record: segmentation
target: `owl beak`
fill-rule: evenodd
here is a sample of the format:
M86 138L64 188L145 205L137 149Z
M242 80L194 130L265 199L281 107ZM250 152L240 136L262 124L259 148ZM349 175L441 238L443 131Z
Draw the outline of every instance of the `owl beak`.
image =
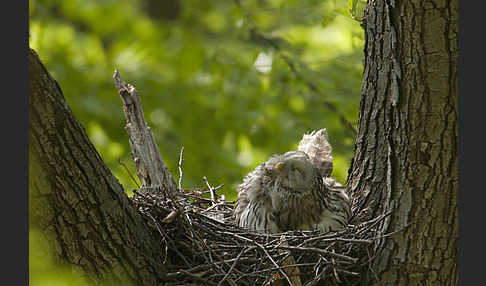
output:
M279 162L275 164L274 168L280 172L281 173L283 172L285 164L284 162Z

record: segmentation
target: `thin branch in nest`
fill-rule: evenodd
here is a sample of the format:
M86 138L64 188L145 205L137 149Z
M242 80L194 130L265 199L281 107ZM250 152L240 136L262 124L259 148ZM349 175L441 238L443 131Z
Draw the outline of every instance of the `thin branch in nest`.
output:
M287 275L279 266L268 252L264 247L255 241L252 242L255 244L263 250L263 251L273 264L278 268L279 268L279 271L285 278L289 283L290 286L293 286L293 284L291 280Z
M146 212L142 212L145 216L149 217L155 225L159 233L163 239L166 243L166 246L170 243L174 246L170 249L172 250L185 262L188 267L191 265L182 254L178 251L177 247L175 247L174 243L169 239L167 239L167 236L153 216ZM165 261L167 257L164 257L164 261ZM166 249L167 251L167 246Z
M224 184L222 184L220 185L213 188L213 189L215 192L224 186Z
M208 181L206 176L204 176L203 179L205 183L208 188L209 192L210 192L212 205L214 205L216 202L215 196L216 198L216 196L214 188L210 185Z
M356 263L358 259L357 258L353 258L345 255L340 254L330 251L322 250L324 249L305 247L284 246L279 246L279 248L284 249L293 250L297 252L313 252L332 257L336 257L349 262L352 263Z
M343 242L358 243L362 243L369 244L373 243L373 240L369 239L363 239L345 238L341 237L329 238L323 238L326 236L319 236L311 238L304 240L300 245L299 243L299 247L302 246L310 244L312 242L320 242L318 243L327 242Z
M323 278L323 277L326 273L326 271L329 266L324 266L324 267L321 271L316 274L314 279L313 279L304 285L308 286L315 285Z
M338 273L337 275L336 267L334 267L335 265L335 261L333 257L331 257L331 261L333 266L333 273L335 278L338 283L342 283L341 278L340 280Z
M206 209L202 210L202 212L207 212L213 209L218 207L219 206L227 204L227 202L221 201L221 202L213 204L212 206Z
M222 284L228 277L235 267L239 260L242 255L243 254L251 249L252 248L247 248L249 249L242 249L232 264L230 268L223 278L218 284L218 286L222 285Z
M354 276L359 276L359 273L355 272L348 271L343 269L336 268L336 271L339 272L349 275Z
M167 255L168 245L167 240L165 237L165 236L162 231L160 226L150 213L145 213L145 215L151 218L158 231L162 238L165 243L164 253L164 257L163 264L165 265L167 261Z
M182 146L181 149L179 157L178 165L179 173L178 187L181 192L182 192L182 183L183 175L182 166L183 158L184 146Z
M131 179L137 187L138 188L140 188L140 186L136 180L133 176L132 174L128 169L126 165L123 162L122 163L120 158L118 158L118 164L120 164L125 170Z

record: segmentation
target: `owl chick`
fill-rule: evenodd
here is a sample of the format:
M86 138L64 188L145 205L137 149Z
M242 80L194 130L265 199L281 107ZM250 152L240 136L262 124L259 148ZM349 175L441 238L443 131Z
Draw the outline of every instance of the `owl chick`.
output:
M282 155L276 155L260 165L245 177L242 184L238 186L238 197L234 212L237 222L240 227L251 229L262 232L276 233L291 230L320 230L326 232L332 230L336 231L344 227L350 215L349 199L342 188L327 183L321 175L321 170L314 164L306 153L301 151L290 151Z

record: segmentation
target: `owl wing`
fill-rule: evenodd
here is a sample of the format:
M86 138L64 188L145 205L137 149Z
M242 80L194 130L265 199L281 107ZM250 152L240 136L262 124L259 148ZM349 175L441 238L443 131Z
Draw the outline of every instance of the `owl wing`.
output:
M263 178L263 164L262 164L244 178L243 183L238 186L238 196L234 211L236 219L236 223L241 227L263 232L280 232L275 222L275 218L272 212L271 200L264 188L266 188Z
M348 196L345 191L345 187L340 184L336 182L331 182L330 178L325 178L324 181L323 187L329 189L326 191L327 203L320 217L320 221L317 226L317 229L325 232L332 231L338 231L346 226L351 216L351 205L350 200Z
M305 152L310 158L314 165L318 168L323 180L322 188L320 194L326 198L326 205L320 216L320 222L316 225L317 229L326 232L332 230L336 231L346 226L348 221L351 216L351 211L350 200L343 186L336 181L331 175L333 167L332 160L332 147L328 140L327 129L320 129L309 134L305 134L299 143L298 150Z

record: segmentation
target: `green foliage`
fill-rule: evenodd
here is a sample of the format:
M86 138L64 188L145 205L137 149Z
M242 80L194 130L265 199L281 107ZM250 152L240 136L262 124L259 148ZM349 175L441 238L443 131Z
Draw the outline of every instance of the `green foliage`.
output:
M177 181L178 172L177 165L179 150L184 146L184 188L204 187L202 177L207 176L212 185L225 184L224 190L228 199L235 199L235 187L245 174L272 154L295 149L303 133L327 127L336 158L334 176L345 183L355 136L326 104L331 102L345 119L356 126L358 114L363 37L359 22L342 16L340 11L356 11L357 1L331 1L246 0L234 1L179 1L171 19L157 18L150 8L155 0L37 0L30 0L30 46L36 50L47 67L60 84L68 103L105 161L128 191L136 187L120 164L118 158L135 174L124 126L125 122L120 100L111 79L114 69L118 69L123 79L135 85L141 94L146 118L155 134L164 160ZM261 52L272 57L265 65L270 71L258 71L254 64ZM170 9L160 15L169 15Z
M109 274L99 280L102 281L95 281L88 279L80 268L71 267L67 265L60 264L58 260L53 256L53 252L51 248L54 244L48 242L52 242L45 234L42 230L31 228L29 231L29 285L32 286L102 286L119 286L115 277L111 277ZM124 282L123 286L131 286L130 283Z
M364 15L364 10L366 6L367 2L368 1L360 0L348 0L348 11L351 17L355 19L361 19Z
M60 286L69 285L65 282L68 281L70 286L84 286L91 284L84 278L80 272L57 264L50 251L48 251L49 247L47 240L43 235L41 231L32 228L29 232L29 285L34 286Z

